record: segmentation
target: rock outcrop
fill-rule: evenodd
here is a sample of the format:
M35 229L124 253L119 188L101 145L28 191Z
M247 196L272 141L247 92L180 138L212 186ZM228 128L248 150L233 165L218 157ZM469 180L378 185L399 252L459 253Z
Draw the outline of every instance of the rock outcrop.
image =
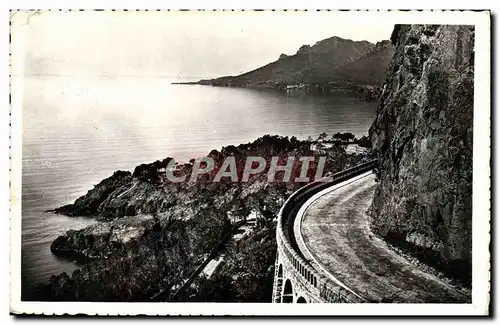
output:
M98 214L102 203L108 198L111 193L130 183L132 179L130 171L115 171L113 175L101 181L99 184L95 185L93 189L89 190L87 194L79 198L72 204L60 207L55 209L54 212L71 216L92 216Z
M296 53L297 55L306 54L310 52L311 46L307 44L306 44L304 45L303 45L298 49Z
M63 274L51 276L50 282L38 287L32 296L22 297L27 300L110 301L163 301L171 299L172 295L221 241L231 228L231 224L237 224L253 211L257 213L256 229L267 228L266 236L257 238L266 249L265 253L255 252L257 246L249 244L245 254L235 256L235 267L244 279L231 290L244 291L246 296L240 296L239 300L269 301L272 287L272 279L275 256L273 220L287 196L303 183L283 182L268 182L265 172L250 178L248 182L212 182L201 177L197 182L170 183L161 172L168 159L140 165L135 169L133 174L120 172L104 180L76 202L86 202L88 206L78 205L78 210L72 205L56 209L60 212L74 215L76 211L84 211L101 221L80 230L70 230L58 237L51 245L51 251L57 255L86 262L70 276ZM301 156L325 155L311 149L311 142L285 137L266 135L251 143L224 147L221 151L213 150L208 155L215 160L217 167L228 155L244 161L247 156L262 156L269 162L272 156L286 157L290 154ZM327 149L328 160L324 172L334 172L356 163L363 158L358 155L348 155L340 145ZM246 270L251 270L255 283L266 283L262 288L246 288ZM177 167L188 172L193 164L187 163ZM314 166L310 166L309 176L315 174ZM301 170L294 170L296 177Z
M70 230L53 241L50 248L52 253L55 255L74 258L78 260L84 261L108 256L117 249L124 247L126 244L143 236L145 231L152 229L154 221L152 216L140 216L126 217L110 222L100 222L92 225L80 230Z
M389 241L409 250L422 260L436 267L448 275L461 280L467 284L471 281L472 239L472 173L474 66L474 26L396 25L391 40L396 47L394 56L388 68L376 118L370 130L371 141L379 159L381 175L380 183L375 192L371 212L374 230Z
M102 221L108 221L129 216L134 216L138 214L155 214L162 211L175 204L177 198L175 194L178 189L174 186L167 188L158 185L156 179L149 177L153 172L146 173L136 176L130 174L130 172L118 171L111 176L105 179L98 184L85 195L79 198L72 204L67 205L54 209L53 212L70 216L83 216L92 217ZM137 166L136 171L144 166L149 166L151 170L154 170L154 164Z

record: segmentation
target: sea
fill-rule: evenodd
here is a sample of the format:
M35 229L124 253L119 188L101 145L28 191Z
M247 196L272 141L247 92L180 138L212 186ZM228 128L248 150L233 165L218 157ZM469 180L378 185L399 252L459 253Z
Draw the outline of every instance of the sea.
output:
M119 169L132 171L136 165L170 157L183 161L206 155L210 150L252 141L265 134L293 136L302 139L322 133L350 132L358 136L366 135L375 116L377 103L358 100L351 95L343 93L313 95L300 92L287 92L192 85L171 85L173 81L192 81L156 77L64 76L22 76L22 126L22 257L21 274L23 290L37 283L47 282L51 275L74 271L78 266L74 261L57 257L50 253L50 244L59 235L70 229L78 229L96 222L91 218L61 216L45 211L70 203L85 193L101 180Z

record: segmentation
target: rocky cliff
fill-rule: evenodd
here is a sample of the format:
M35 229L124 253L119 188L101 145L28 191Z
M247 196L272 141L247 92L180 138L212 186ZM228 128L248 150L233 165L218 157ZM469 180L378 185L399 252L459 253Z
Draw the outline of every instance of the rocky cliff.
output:
M467 283L471 282L472 234L472 171L474 68L474 26L396 25L391 40L396 47L394 56L386 72L386 77L376 118L370 130L372 145L378 156L380 165L380 183L375 192L371 211L374 230L391 242L408 250L424 261L435 266L446 274Z

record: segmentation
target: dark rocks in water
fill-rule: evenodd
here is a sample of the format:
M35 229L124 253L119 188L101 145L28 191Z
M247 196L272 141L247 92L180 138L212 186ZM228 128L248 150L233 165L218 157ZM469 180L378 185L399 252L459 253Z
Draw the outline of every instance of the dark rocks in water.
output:
M472 250L472 164L474 69L474 26L397 25L390 40L396 45L395 54L388 68L376 118L370 129L370 137L380 163L381 179L375 193L372 207L373 229L388 240L407 249L423 260L450 275L470 285Z
M53 209L45 210L45 212L51 212L68 216L74 216L73 204L69 204Z
M93 216L97 214L100 206L108 197L112 192L121 187L130 183L132 179L130 172L126 171L115 171L113 175L103 180L92 189L85 195L76 200L74 204L66 205L55 209L53 212L70 216Z

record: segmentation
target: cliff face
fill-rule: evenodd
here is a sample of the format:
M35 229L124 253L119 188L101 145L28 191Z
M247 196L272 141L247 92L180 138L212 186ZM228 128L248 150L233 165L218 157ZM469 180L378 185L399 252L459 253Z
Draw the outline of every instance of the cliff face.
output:
M396 47L394 56L386 72L386 78L376 118L370 130L372 145L379 158L381 175L380 183L375 192L371 211L374 230L389 241L410 251L422 260L435 266L446 274L470 284L471 279L472 237L472 163L474 71L474 26L396 25L391 40Z

